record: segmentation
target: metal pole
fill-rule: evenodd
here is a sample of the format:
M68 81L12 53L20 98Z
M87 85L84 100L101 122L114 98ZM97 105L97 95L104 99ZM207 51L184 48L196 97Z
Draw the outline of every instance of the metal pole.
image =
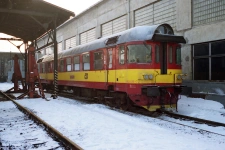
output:
M57 48L56 33L56 16L54 19L54 28L53 32L54 31L53 33L54 47L54 92L53 99L56 99L58 95L57 91L58 93L58 52Z
M29 42L24 42L25 44L25 63L24 61L25 65L24 68L25 66L24 70L25 68L25 85L23 90L27 90L27 68L28 62L26 61L28 61L27 57L28 43Z

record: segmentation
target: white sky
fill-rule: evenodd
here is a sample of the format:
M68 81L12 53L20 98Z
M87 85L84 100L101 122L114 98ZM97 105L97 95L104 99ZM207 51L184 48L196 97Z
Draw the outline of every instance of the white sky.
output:
M63 8L71 11L75 13L75 15L77 15L84 11L93 5L100 1L100 0L68 0L44 0L46 1L53 4ZM19 52L19 50L13 45L7 41L0 40L0 52L3 51L9 52L10 51L15 52ZM4 34L0 33L0 37L6 37L8 38L12 36L7 36ZM14 44L19 45L23 42L17 42L13 41ZM22 45L21 50L24 51L24 47Z
M72 0L44 0L46 1L53 4L66 9L71 11L75 13L75 15L78 15L79 14L90 7L91 6L95 4L101 0L74 0L76 1Z

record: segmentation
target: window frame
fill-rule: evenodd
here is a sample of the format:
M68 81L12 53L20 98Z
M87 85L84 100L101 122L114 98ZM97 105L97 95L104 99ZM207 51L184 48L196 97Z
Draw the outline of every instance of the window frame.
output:
M81 70L80 65L80 55L77 55L73 57L73 70L75 71L80 71ZM76 63L75 58L78 58L78 63ZM76 65L77 67L78 66L78 70L76 69ZM77 64L78 64L78 65L77 65Z
M65 66L64 58L63 58L59 60L59 66L58 64L59 68L59 72L64 72L65 70L64 64ZM61 63L62 62L64 63Z
M99 51L93 52L93 63L94 61L93 66L94 70L103 70L104 68L104 54L103 50L97 50ZM97 56L95 55L100 53L100 57L99 58L101 59L96 59ZM99 67L100 65L99 69L98 66L95 66L100 62Z
M118 52L118 62L120 65L124 65L126 61L126 52L125 45L119 45ZM123 58L123 63L121 59L121 54L125 54L124 55ZM124 52L122 53L121 52L121 50L124 50ZM122 48L124 49L121 49Z
M176 56L175 54L176 58L175 56L176 59L175 63L176 61L176 65L181 65L182 61L181 56L181 46L176 46ZM179 58L178 55L178 49L179 51Z
M157 43L155 46L155 63L158 63L156 64L160 63L160 47Z
M127 53L127 63L131 64L134 63L148 64L152 63L152 45L150 44L143 43L140 43L136 44L132 44L126 45ZM139 55L140 56L142 56L140 57L144 59L142 59L138 59L138 57L137 57L138 55L136 55L137 54L136 49L134 49L135 47L132 49L128 47L129 46L141 46L146 47L148 46L150 54L149 52L149 62L147 62L147 55L142 55L140 55L142 53L138 53L140 54ZM133 51L135 55L131 54L130 55L131 51L132 50L132 53ZM131 59L131 55L134 57L132 58ZM139 48L139 52L141 51L140 50ZM145 58L144 58L142 57L145 56ZM144 60L146 61L144 62L143 60ZM146 54L146 50L145 53ZM132 61L130 60L132 59Z
M201 43L195 44L192 45L192 72L193 80L224 80L225 82L225 78L220 77L225 75L221 75L221 71L219 74L219 76L217 75L218 71L214 71L215 69L215 67L217 68L220 67L225 68L221 65L223 64L218 64L221 66L214 66L213 67L214 61L215 60L217 60L218 62L219 59L223 61L225 56L225 53L213 53L214 49L213 49L215 45L213 44L221 44L222 41L222 44L225 43L225 40L221 40L217 41L213 41L205 43ZM199 72L196 73L196 68L198 67L194 65L200 60L198 59L207 59L208 65L209 63L207 70L208 68L208 75L207 73L208 79L204 79L198 78L198 75L197 75ZM198 47L201 46L201 45L207 47L208 47L208 51L206 55L203 51L203 54L201 55L199 55L199 52L196 52L202 49ZM223 45L222 48L220 50L222 49L222 51L224 50ZM217 69L222 71L225 69ZM204 51L204 50L205 49L201 50ZM220 52L219 50L218 52Z
M88 51L87 53L83 53L82 56L82 67L84 71L86 71L90 70L90 53ZM88 58L89 61L85 61L84 63L84 56L85 56L88 55L89 59ZM85 64L86 64L86 65L85 66ZM88 65L88 66L87 67L87 65Z
M171 65L174 61L172 60L174 59L173 56L173 46L169 45L168 50L168 61Z
M67 57L66 59L65 57L66 63L66 68L65 66L66 71L71 72L72 70L72 58L71 57ZM68 70L68 66L70 66L70 70ZM68 60L70 60L70 63L68 63Z

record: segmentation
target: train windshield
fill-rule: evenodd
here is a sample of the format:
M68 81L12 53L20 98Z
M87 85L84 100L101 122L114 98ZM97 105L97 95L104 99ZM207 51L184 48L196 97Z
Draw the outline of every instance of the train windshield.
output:
M128 53L127 57L128 63L149 63L153 60L152 59L151 53L152 49L151 45L144 44L140 44L138 45L128 45L127 48L128 50L127 55Z

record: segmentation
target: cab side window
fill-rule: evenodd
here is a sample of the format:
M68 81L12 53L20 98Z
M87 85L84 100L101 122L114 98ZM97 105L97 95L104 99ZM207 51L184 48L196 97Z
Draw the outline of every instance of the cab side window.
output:
M176 64L181 65L181 49L182 48L178 47L176 49Z
M173 63L173 49L171 45L169 48L169 63Z
M156 45L155 48L155 62L158 63L159 63L160 59L158 58L160 58L160 54L158 53L160 53L160 49L158 45Z

